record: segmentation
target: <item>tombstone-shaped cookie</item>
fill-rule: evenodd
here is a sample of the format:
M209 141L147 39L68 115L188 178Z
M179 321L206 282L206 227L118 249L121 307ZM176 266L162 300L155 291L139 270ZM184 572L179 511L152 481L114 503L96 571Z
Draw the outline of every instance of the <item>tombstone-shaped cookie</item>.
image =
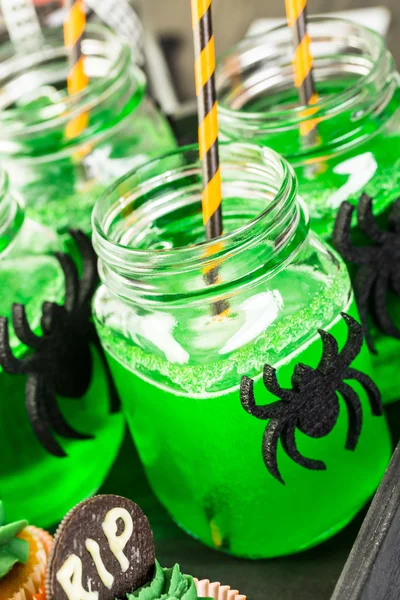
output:
M153 536L148 520L139 507L128 499L113 495L99 495L78 504L63 520L56 534L47 566L46 585L47 600L112 600L125 597L127 593L137 589L150 581L154 573L155 555Z

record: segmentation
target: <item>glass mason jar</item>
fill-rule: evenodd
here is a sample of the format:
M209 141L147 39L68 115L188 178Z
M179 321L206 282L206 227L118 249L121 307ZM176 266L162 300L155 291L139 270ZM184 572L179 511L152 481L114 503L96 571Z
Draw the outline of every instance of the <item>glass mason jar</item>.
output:
M217 74L220 106L220 126L223 140L250 140L271 147L284 156L293 166L299 181L300 192L308 206L312 229L327 240L331 239L338 209L345 200L356 206L363 191L374 199L373 210L378 222L385 227L393 201L400 196L400 97L399 78L393 58L380 35L359 25L338 18L310 18L314 74L319 100L312 109L298 106L298 95L293 83L292 59L293 43L290 30L283 26L262 35L246 38L221 58ZM375 324L371 314L371 334L377 353L372 356L377 378L385 403L399 398L396 372L400 341L385 334ZM400 323L400 299L389 292L389 310L395 322ZM355 228L352 235L364 245L365 241Z
M0 366L0 495L10 520L17 519L23 515L31 522L44 527L52 525L61 519L72 506L97 490L104 480L120 446L124 428L122 414L109 415L109 400L103 366L96 354L91 384L85 395L78 399L57 398L57 403L68 423L78 431L94 435L94 439L81 441L60 439L60 443L67 454L66 458L58 458L47 453L36 438L29 422L25 402L26 375L7 374ZM55 234L43 226L24 218L24 209L18 196L10 190L7 177L3 170L0 175L0 315L11 320L12 303L21 303L25 305L29 323L35 332L39 333L43 301L62 303L64 297L65 281L60 266L53 253L61 245ZM9 321L10 344L14 355L17 359L24 359L30 351L17 337Z
M298 93L294 86L292 65L293 43L291 31L284 25L264 34L246 38L220 58L217 79L222 139L243 141L247 140L269 146L282 155L292 164L298 177L300 193L308 206L312 229L326 239L331 238L338 208L345 199L355 205L364 191L374 198L374 213L382 214L400 194L400 97L399 78L393 58L380 35L360 25L335 18L310 17L309 25L314 61L313 72L319 99L312 108L299 107Z
M132 63L130 50L110 30L97 25L88 25L83 44L85 70L91 80L86 90L69 97L66 88L68 61L62 29L44 30L45 45L41 49L28 55L16 55L11 44L2 46L0 53L0 159L7 168L13 185L23 193L27 206L27 214L35 220L63 234L70 227L78 227L86 232L90 232L91 214L95 200L110 183L132 168L148 160L151 155L167 151L176 146L169 124L156 109L146 94L145 75ZM87 124L76 138L70 139L67 128L73 119L85 119L86 114Z
M93 239L103 284L94 297L94 317L119 390L130 429L153 490L178 524L208 545L239 556L269 557L298 551L318 543L344 526L367 500L378 484L390 455L390 442L385 417L373 417L366 395L355 385L363 406L362 432L355 452L344 449L349 420L343 403L336 426L328 436L318 440L297 432L298 450L306 456L322 458L327 464L327 471L310 471L296 464L278 448L278 464L286 486L275 479L263 461L262 441L267 422L245 413L239 391L242 375L254 378L257 403L263 405L277 400L264 389L261 373L266 362L278 369L279 384L289 387L294 367L299 361L316 368L322 354L318 328L329 330L343 347L347 333L341 310L356 315L348 273L340 257L309 230L305 207L298 195L297 183L289 165L271 150L246 143L221 144L220 153L223 183L224 237L206 243L201 212L202 179L197 146L186 147L142 166L113 185L96 204L93 215ZM365 373L371 373L368 353L364 347L354 364Z

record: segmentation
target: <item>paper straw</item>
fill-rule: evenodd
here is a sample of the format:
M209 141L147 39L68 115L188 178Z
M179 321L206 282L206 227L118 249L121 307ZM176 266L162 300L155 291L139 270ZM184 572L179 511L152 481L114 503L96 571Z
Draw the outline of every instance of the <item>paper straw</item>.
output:
M218 109L215 82L215 70L216 66L214 38L212 24L212 0L191 0L192 10L192 19L195 55L195 77L199 124L198 129L199 153L202 166L203 180L202 201L203 223L205 227L207 240L211 240L222 235L223 231L222 214L222 185L218 146ZM220 282L218 261L214 262L204 272L206 282L211 286ZM213 303L212 312L215 317L226 317L229 312L229 304L224 300ZM217 242L206 252L210 257L221 249L221 244Z
M14 45L17 51L22 53L34 50L41 47L43 43L43 37L38 17L34 6L32 0L1 0L1 7L5 22L10 38Z
M213 239L221 235L223 230L221 205L222 201L222 187L218 148L218 122L216 92L214 76L215 70L215 53L214 38L212 26L212 0L191 0L192 8L192 18L195 54L195 71L196 93L198 104L198 118L199 122L198 133L200 159L202 164L203 180L202 202L203 222L206 229L207 240Z
M86 18L83 0L66 0L67 12L64 25L64 33L65 45L68 50L70 63L68 78L68 91L71 96L79 93L87 87L89 81L84 69L84 58L82 54L82 42L86 25ZM87 127L88 121L88 113L84 112L71 120L66 129L66 134L67 138L72 139L76 137Z
M294 44L293 61L292 59L295 86L298 90L300 100L302 105L314 105L318 100L318 96L315 89L313 74L313 58L311 52L311 42L310 37L307 31L307 0L285 0L287 20L289 26L292 31ZM317 120L302 123L301 130L302 135L309 135L315 128L317 124ZM310 116L314 112L309 112L304 114Z

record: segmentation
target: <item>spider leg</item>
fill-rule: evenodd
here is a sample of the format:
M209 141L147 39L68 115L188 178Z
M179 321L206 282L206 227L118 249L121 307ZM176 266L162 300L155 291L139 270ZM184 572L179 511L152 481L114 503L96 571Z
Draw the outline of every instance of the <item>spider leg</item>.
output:
M297 464L309 470L326 470L326 466L324 462L318 460L310 459L301 455L297 449L295 437L296 423L293 419L286 424L281 439L284 450L289 457Z
M108 391L110 402L110 413L114 414L119 412L121 408L121 404L118 392L114 382L114 379L112 375L111 370L104 351L94 326L92 326L90 336L91 341L98 352L103 365L107 382Z
M82 433L74 429L67 423L58 406L55 391L46 386L43 390L43 396L45 408L49 424L56 434L67 439L80 440L94 439L93 435Z
M390 279L393 291L394 291L396 295L400 297L400 270L396 269L393 273L393 270L390 275Z
M349 421L349 425L345 448L348 450L354 451L357 445L361 431L362 425L362 406L357 394L347 383L341 383L337 388L344 400L348 411Z
M57 457L67 457L66 453L58 442L53 436L45 404L45 396L46 392L44 379L41 375L33 374L28 377L26 388L26 407L29 420L34 433L40 443L47 452Z
M73 312L77 305L79 296L79 282L77 268L72 258L68 255L63 253L58 252L54 254L59 262L64 274L65 282L65 299L64 303L65 309L69 312Z
M343 366L349 366L359 354L361 350L364 341L363 328L361 324L357 322L354 318L343 312L341 314L346 323L348 331L347 339L344 346L339 354L339 358Z
M21 342L27 346L36 350L40 349L43 343L43 339L33 333L28 321L25 306L22 304L13 304L12 311L12 319L14 330Z
M69 232L76 244L82 258L83 271L80 279L79 302L80 306L85 305L92 297L97 287L99 281L99 277L97 269L97 257L90 240L82 231L78 230L70 229Z
M336 361L339 353L338 343L333 335L321 329L318 332L322 340L323 350L321 358L316 370L326 373L331 365Z
M371 252L371 248L358 248L353 245L351 238L351 224L354 207L348 202L346 201L342 203L339 209L335 223L332 239L333 245L335 247L345 260L360 265L368 263Z
M373 199L365 193L363 193L359 201L357 208L358 225L361 231L373 241L381 245L385 240L387 234L379 228L375 220L372 209Z
M396 339L400 339L400 330L393 322L387 310L387 294L389 282L389 272L382 272L379 276L376 282L375 289L375 302L374 307L375 317L377 322L384 333Z
M275 396L279 398L283 398L285 394L285 390L280 386L278 382L276 369L267 364L265 364L263 372L263 379L264 385L267 390L268 391Z
M372 289L376 281L377 276L373 268L366 265L361 267L356 276L353 285L360 319L363 326L364 334L368 347L371 352L376 353L376 351L370 332L368 324L369 303Z
M262 405L260 406L256 405L254 393L254 381L246 376L243 375L240 386L240 397L241 403L246 412L255 417L262 420L266 420L274 417L280 414L282 409L282 402L277 402L267 405Z
M392 208L390 213L389 216L389 229L395 233L400 235L400 198L397 199L397 200L393 202Z
M341 377L345 380L353 379L359 382L364 389L368 396L371 408L372 414L375 416L380 416L383 414L382 403L381 395L379 389L371 378L367 375L355 369L351 368L347 368Z
M42 308L41 327L45 336L58 334L61 329L62 325L62 321L64 320L66 308L53 302L44 302Z
M278 466L277 455L277 447L279 439L285 426L285 422L283 422L279 419L271 419L266 428L264 433L262 445L262 452L265 465L270 474L281 483L285 484L284 480L283 480Z
M26 373L27 359L17 359L13 354L10 346L8 324L8 319L4 317L0 317L0 365L4 370L6 372L12 374L17 374Z

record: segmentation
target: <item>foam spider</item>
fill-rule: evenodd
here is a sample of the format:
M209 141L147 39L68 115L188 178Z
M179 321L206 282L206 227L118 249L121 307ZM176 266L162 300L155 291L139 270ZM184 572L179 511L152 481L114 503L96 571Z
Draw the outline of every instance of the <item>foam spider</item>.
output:
M75 430L66 422L57 404L56 395L77 399L84 395L90 384L93 368L90 344L94 345L98 351L105 369L110 399L110 411L116 413L119 409L119 400L107 362L91 318L90 302L98 283L97 260L89 239L80 231L71 230L71 235L74 239L82 259L82 274L80 278L74 261L67 254L55 253L65 277L65 299L63 305L47 302L43 304L41 322L42 336L36 335L30 327L24 305L14 304L12 310L12 323L16 334L20 341L33 351L19 360L13 355L9 339L8 318L0 317L0 364L7 373L26 375L26 405L28 417L34 432L43 447L50 453L60 457L67 455L53 435L52 430L61 437L80 440L93 438Z
M368 347L372 352L376 352L368 326L368 310L371 306L374 318L379 327L386 335L400 339L400 330L393 322L387 310L387 294L389 287L400 297L400 198L395 202L389 215L388 226L388 231L384 231L376 224L372 211L372 199L364 193L358 202L357 213L358 227L374 243L370 246L355 247L351 240L351 224L354 207L347 202L343 203L339 210L335 225L333 236L333 243L344 259L360 266L354 278L353 285L361 321L363 325Z
M313 438L320 438L329 434L333 429L338 419L340 407L337 394L339 392L345 402L349 416L349 427L345 447L349 450L355 450L361 432L362 422L362 407L356 391L344 380L357 380L367 393L373 415L380 416L382 412L380 393L373 381L366 375L350 366L361 350L363 339L363 327L349 315L342 313L348 329L348 336L343 349L339 352L337 341L331 334L323 330L319 330L323 346L322 356L316 370L303 364L296 365L292 378L292 389L284 389L279 386L275 369L267 364L264 368L263 379L266 389L281 401L262 406L256 405L253 387L254 381L244 375L241 382L240 396L242 405L249 414L259 419L269 420L265 430L262 445L263 458L268 471L279 481L283 483L277 460L277 446L280 438L284 450L291 459L301 466L311 470L326 470L326 465L321 461L307 458L300 454L296 446L295 433L296 429Z

